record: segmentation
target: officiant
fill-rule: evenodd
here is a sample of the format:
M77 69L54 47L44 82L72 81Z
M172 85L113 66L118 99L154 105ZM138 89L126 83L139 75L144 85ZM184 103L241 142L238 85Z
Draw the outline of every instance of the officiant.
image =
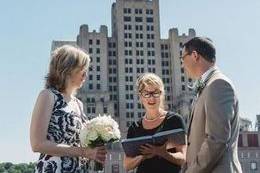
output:
M136 83L139 99L145 110L145 113L142 119L141 118L138 122L134 122L128 129L127 138L141 137L142 136L153 135L159 132L180 128L185 129L184 121L181 116L175 113L167 111L164 107L164 103L165 95L164 85L160 77L155 74L151 73L145 73L138 78ZM178 173L181 169L181 165L185 162L186 158L186 145L175 145L173 144L171 148L168 148L168 143L160 145L156 145L146 144L140 147L141 155L134 157L124 156L124 166L127 171L137 168L137 173L154 173L159 171L165 173Z

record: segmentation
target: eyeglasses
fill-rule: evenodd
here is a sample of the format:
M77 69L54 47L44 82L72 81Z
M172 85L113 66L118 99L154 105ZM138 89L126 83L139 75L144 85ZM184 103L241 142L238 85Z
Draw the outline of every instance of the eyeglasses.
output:
M145 98L150 98L151 96L155 98L156 98L160 97L161 93L161 91L157 91L151 92L143 91L145 92L140 92L141 95Z
M189 55L189 53L185 53L187 54L183 54L185 55L180 58L181 60L181 62L183 62L185 57L188 55Z

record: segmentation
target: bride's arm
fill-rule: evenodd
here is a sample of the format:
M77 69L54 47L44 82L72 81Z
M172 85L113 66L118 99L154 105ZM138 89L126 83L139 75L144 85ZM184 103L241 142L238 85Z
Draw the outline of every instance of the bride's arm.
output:
M105 155L105 149L100 147L93 149L80 147L76 147L63 144L58 144L53 142L49 140L47 140L47 133L50 120L55 100L54 101L54 96L51 92L46 89L42 91L41 91L37 99L32 115L30 130L30 136L31 146L33 151L47 154L55 156L77 156L86 157L97 160L97 161L102 160Z

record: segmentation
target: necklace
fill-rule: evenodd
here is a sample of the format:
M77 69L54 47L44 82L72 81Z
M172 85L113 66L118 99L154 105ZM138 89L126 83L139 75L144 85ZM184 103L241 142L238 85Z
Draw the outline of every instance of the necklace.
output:
M161 117L165 116L161 114L158 114L160 115L155 118L151 119L149 119L147 118L147 114L145 114L144 119L145 121L152 122L157 120Z

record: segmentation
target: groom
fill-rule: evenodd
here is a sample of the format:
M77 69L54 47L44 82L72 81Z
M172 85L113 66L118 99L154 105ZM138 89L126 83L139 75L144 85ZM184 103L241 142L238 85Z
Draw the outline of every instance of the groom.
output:
M187 161L182 172L189 173L242 173L241 167L237 155L237 144L239 132L239 124L238 101L234 87L230 80L220 72L220 71L215 65L216 58L215 55L215 48L211 40L207 38L195 37L184 44L183 54L182 58L183 66L188 76L197 80L197 84L195 90L197 93L189 119L188 130L188 136Z

